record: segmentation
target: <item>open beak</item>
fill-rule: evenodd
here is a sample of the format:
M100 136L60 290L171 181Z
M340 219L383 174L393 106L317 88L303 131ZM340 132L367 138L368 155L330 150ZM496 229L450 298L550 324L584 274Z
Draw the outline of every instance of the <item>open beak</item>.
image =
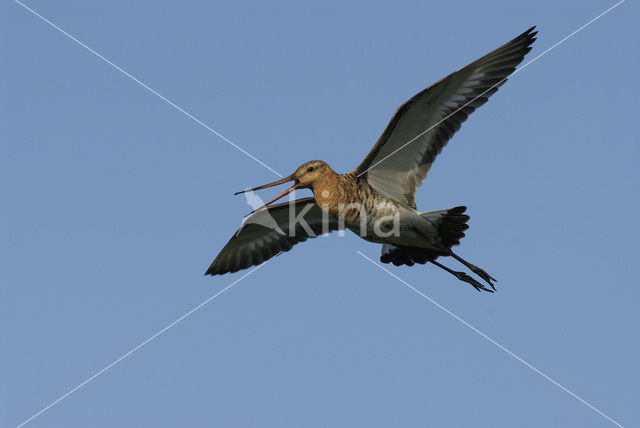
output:
M237 191L234 195L242 194L243 193L267 188L275 186L286 183L290 181L294 181L294 185L282 193L271 200L267 202L262 206L251 212L249 215L263 208L280 199L295 190L299 187L299 183L292 174L291 175L275 182L242 191L238 192Z

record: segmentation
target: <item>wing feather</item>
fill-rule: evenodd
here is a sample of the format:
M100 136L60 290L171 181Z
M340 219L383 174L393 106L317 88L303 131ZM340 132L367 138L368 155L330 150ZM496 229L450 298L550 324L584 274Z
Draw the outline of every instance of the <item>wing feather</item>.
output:
M498 89L530 50L536 34L533 27L516 38L463 68L453 73L417 94L399 108L372 150L354 172L359 176L363 177L377 190L385 195L415 208L415 192L422 183L436 157L473 111L484 104Z
M215 275L238 271L265 262L281 252L289 251L295 244L320 235L338 229L337 219L322 212L321 208L316 204L314 198L305 198L268 207L252 214L231 238L207 270L206 274ZM297 218L302 218L305 223L293 221Z

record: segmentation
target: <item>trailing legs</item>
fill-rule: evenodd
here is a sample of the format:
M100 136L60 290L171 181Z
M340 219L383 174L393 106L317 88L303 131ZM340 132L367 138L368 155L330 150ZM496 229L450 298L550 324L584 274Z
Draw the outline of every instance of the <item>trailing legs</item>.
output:
M489 284L494 291L495 287L492 281L498 281L492 277L486 272L482 269L468 262L449 250L449 254L457 260L467 267L473 272Z
M483 290L489 292L493 292L492 290L485 287L480 283L476 280L464 272L455 271L439 263L434 260L429 260L429 262L439 267L455 276L460 280L467 283L471 284L476 290L480 292ZM494 286L490 284L492 287Z

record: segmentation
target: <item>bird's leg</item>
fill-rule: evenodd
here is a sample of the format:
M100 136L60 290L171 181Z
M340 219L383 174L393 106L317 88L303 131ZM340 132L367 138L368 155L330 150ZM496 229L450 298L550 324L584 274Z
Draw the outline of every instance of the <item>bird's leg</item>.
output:
M470 269L473 272L488 283L495 291L495 286L491 281L498 281L492 277L486 272L482 269L466 261L451 251L448 251L450 255Z
M483 291L493 292L493 291L485 287L480 283L476 280L468 275L464 272L458 272L451 269L439 263L434 260L428 260L433 264L456 276L460 280L466 282L470 284L478 291L485 290Z

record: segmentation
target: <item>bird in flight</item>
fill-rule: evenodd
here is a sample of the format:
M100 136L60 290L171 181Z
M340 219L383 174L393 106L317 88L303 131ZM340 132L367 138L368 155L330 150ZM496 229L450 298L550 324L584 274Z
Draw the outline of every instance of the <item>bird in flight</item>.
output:
M337 173L324 161L314 160L300 166L289 176L275 182L237 193L258 190L293 181L293 186L252 213L225 246L205 273L215 275L238 271L261 263L292 248L295 244L331 231L349 229L368 241L382 244L381 262L398 266L431 263L481 291L493 292L495 279L482 269L466 261L452 251L464 236L469 216L465 214L466 206L423 212L417 210L415 196L436 157L469 115L488 100L515 70L529 51L537 33L534 26L509 42L423 90L399 107L374 147L356 169L344 174ZM435 260L447 256L452 257L465 266L491 288L464 272L451 269ZM301 187L312 190L314 196L274 205L270 204Z

